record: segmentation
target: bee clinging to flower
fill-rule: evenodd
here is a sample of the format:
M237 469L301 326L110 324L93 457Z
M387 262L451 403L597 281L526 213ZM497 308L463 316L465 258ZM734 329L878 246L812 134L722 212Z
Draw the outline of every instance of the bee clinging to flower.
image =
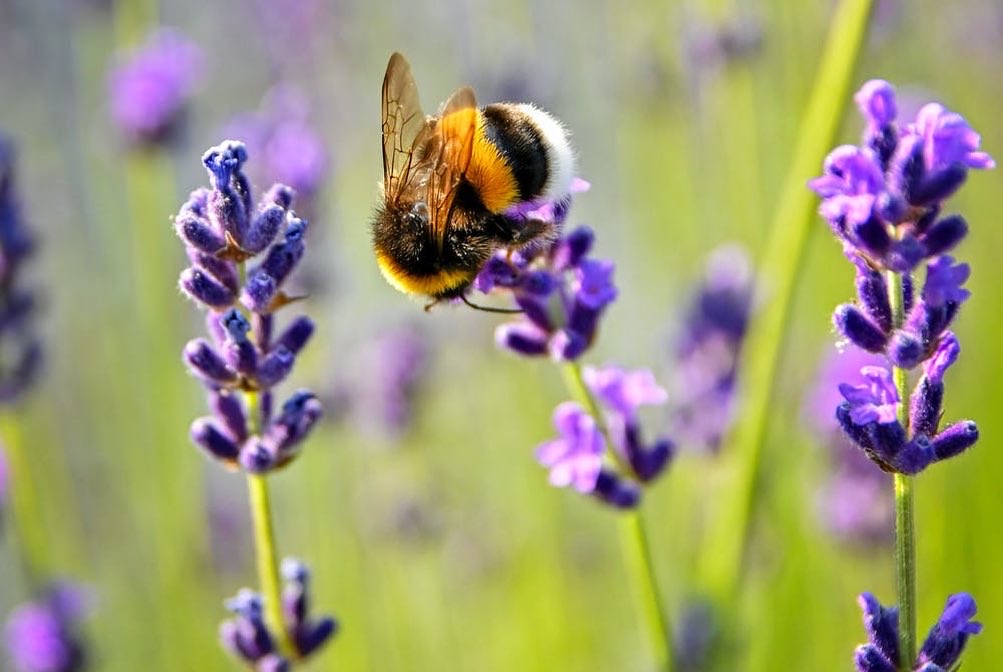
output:
M485 263L499 249L517 249L556 238L558 225L552 219L511 216L519 207L536 203L567 203L574 173L574 158L567 129L551 115L529 103L494 103L478 108L472 89L462 86L444 103L438 115L424 115L409 64L401 54L393 53L388 64L382 88L383 194L372 224L373 242L379 267L389 283L405 293L430 297L435 302L461 297Z

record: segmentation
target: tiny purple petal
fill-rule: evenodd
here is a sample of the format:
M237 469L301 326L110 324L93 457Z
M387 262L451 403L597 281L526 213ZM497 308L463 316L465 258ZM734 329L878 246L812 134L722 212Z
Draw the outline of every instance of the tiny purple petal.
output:
M654 375L650 370L640 369L629 372L617 366L608 366L603 368L586 367L583 373L585 382L604 404L628 421L635 417L638 408L643 405L663 405L667 399L667 393L655 380Z
M922 138L924 164L929 172L957 164L968 168L979 169L987 169L995 167L995 163L989 155L978 150L980 143L980 136L972 129L961 115L950 111L936 103L929 103L919 110L915 123L911 130Z
M871 382L860 386L841 384L838 389L851 407L850 416L853 422L859 426L874 422L881 424L889 424L897 422L897 408L899 397L890 372L886 368L875 366L866 366L861 369L861 374Z
M615 267L613 261L587 259L581 262L574 272L574 276L570 287L576 299L588 307L599 310L614 301L617 295L617 290L613 283L613 275Z
M960 354L960 344L953 332L948 331L943 334L933 355L924 364L924 372L931 381L938 384L942 382L943 377L949 367L953 365Z
M890 125L896 120L898 112L896 102L894 88L887 81L876 79L866 82L854 96L855 101L862 115L867 119L869 124L878 128Z
M501 324L495 331L495 341L499 346L519 354L530 356L539 356L547 354L548 348L549 334L536 325L526 321Z
M949 302L962 303L971 295L970 291L961 287L970 277L970 266L965 263L954 264L954 259L947 254L936 258L927 265L927 278L923 288L922 296L924 301L935 307L941 307Z
M550 470L550 482L557 487L572 486L580 492L587 493L595 489L602 463L603 440L594 420L575 402L564 402L556 408L553 417L553 422L559 433L559 438L542 444L538 447L536 455L538 461Z

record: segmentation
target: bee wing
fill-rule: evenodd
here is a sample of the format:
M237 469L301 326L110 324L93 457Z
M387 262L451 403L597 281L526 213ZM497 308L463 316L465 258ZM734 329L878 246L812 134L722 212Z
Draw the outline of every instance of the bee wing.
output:
M477 112L475 95L470 87L463 87L455 92L444 105L436 126L428 155L431 167L428 189L430 225L440 250L449 224L456 191L470 164L476 131Z
M416 85L407 60L399 53L394 52L389 60L382 88L382 127L384 182L384 193L387 201L395 201L401 190L409 181L417 160L415 155L428 138L432 125L426 118L421 108Z

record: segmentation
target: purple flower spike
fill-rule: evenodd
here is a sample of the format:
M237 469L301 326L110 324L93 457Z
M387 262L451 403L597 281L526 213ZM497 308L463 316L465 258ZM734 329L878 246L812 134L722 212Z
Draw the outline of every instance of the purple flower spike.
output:
M962 303L971 295L970 291L961 287L970 277L970 266L964 263L954 264L954 259L950 256L945 255L938 257L929 263L927 270L927 277L922 294L923 300L931 306L938 308L950 303Z
M584 493L592 492L595 488L602 464L604 442L593 418L575 402L564 402L557 407L553 416L553 421L561 438L540 444L536 454L537 460L550 470L550 483L557 487L573 486L578 491Z
M970 636L981 633L982 625L972 620L976 613L976 603L969 593L959 593L950 596L939 620L931 629L919 655L918 663L932 663L944 669L954 669Z
M882 367L868 366L861 369L861 374L871 382L860 386L845 384L839 384L839 391L850 405L850 417L856 425L865 425L874 421L880 424L889 424L897 422L897 407L900 400L890 372Z
M164 142L174 134L199 80L203 57L200 49L180 33L170 29L161 29L151 35L143 46L113 68L109 74L108 83L112 118L119 130L133 141L150 144Z
M191 435L196 444L223 462L258 474L285 465L297 453L291 449L307 434L310 426L320 416L319 403L310 395L309 412L293 418L284 412L273 419L271 389L290 375L298 353L305 347L314 330L314 322L304 315L293 319L275 339L277 312L292 302L282 286L304 254L306 223L291 210L294 194L288 186L272 185L254 209L250 184L243 170L249 157L244 143L227 140L205 151L202 161L209 174L213 189L196 189L182 206L175 223L192 265L181 274L182 289L209 310L205 322L213 342L199 338L188 343L183 354L187 366L209 386L213 418L196 421ZM242 393L260 394L259 415L253 424L261 431L250 437ZM245 267L259 252L261 260L242 283ZM235 305L238 295L244 306Z

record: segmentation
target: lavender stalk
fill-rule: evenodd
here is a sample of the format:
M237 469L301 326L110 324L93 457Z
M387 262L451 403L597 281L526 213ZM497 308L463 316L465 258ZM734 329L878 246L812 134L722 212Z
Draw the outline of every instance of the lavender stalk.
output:
M650 554L644 523L637 509L645 487L664 472L674 453L674 444L665 436L647 444L643 439L637 410L642 406L664 404L667 396L648 370L627 371L615 366L582 368L580 360L593 343L606 308L617 298L612 262L589 257L595 238L591 230L580 226L544 248L497 254L486 265L473 284L484 293L497 290L508 293L522 312L520 320L500 325L495 333L498 345L524 357L548 356L562 366L566 385L573 400L558 404L553 417L559 436L538 446L536 459L550 470L550 484L560 487L570 487L622 512L621 542L635 600L643 622L657 669L667 671L673 668L671 631ZM568 213L569 201L515 207L509 216L527 219L540 218L549 226L560 226Z
M943 215L944 202L962 186L970 169L993 168L993 158L979 150L980 138L961 116L933 102L921 108L913 122L900 127L894 89L884 80L871 80L854 97L868 125L860 146L839 146L826 158L824 174L808 183L823 199L820 209L856 270L857 301L838 306L833 317L836 330L857 347L886 358L889 366L867 366L860 370L868 382L863 385L841 384L838 389L845 400L835 411L843 431L880 469L893 474L895 487L897 608L888 612L888 629L895 629L895 647L886 642L856 659L859 671L932 670L924 659L926 644L916 657L916 573L913 478L933 463L957 456L976 443L980 431L971 419L941 427L945 374L961 354L958 338L949 329L970 292L963 287L971 270L947 255L967 235L968 225L960 215ZM910 372L922 366L922 374L910 396ZM915 285L914 274L925 267L926 277L920 291ZM974 601L966 594L964 613L974 614ZM946 666L954 667L956 654Z
M221 642L229 651L255 669L284 670L316 651L336 632L336 622L328 616L315 620L307 617L307 569L298 561L286 561L293 569L280 572L267 475L288 465L299 454L300 446L322 414L320 402L307 390L295 391L278 410L273 408L273 388L290 375L297 356L313 334L313 322L305 316L295 318L280 332L276 333L275 313L297 300L281 289L304 255L307 223L292 212L293 190L278 184L270 188L255 207L243 167L248 155L242 142L227 141L206 151L203 160L213 187L194 191L175 219L175 229L184 242L192 265L180 274L181 291L208 310L206 323L211 339L192 339L183 350L188 369L207 387L212 415L194 420L190 437L208 456L246 474L261 594L244 589L226 605L236 616L220 625ZM245 262L257 257L261 260L249 271ZM280 575L288 584L283 590Z

